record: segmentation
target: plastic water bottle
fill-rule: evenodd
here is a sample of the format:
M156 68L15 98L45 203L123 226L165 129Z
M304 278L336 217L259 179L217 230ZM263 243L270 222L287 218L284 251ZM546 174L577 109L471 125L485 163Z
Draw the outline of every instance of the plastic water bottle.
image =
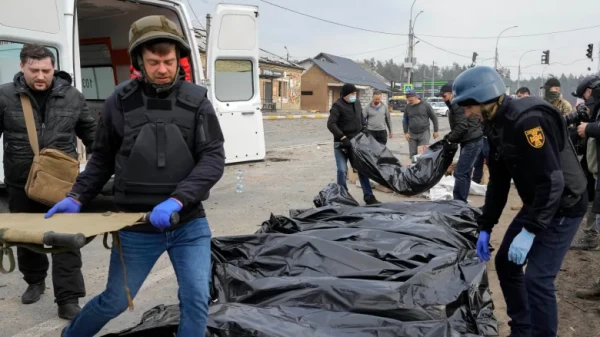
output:
M237 177L236 192L238 193L242 193L244 188L243 182L244 178L242 169L238 169L237 172Z

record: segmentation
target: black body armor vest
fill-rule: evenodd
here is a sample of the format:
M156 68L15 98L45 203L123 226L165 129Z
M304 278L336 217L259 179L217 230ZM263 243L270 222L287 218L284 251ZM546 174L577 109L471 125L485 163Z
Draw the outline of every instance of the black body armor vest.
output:
M140 80L135 79L125 83L118 92L118 97L122 106L124 115L124 124L123 141L116 157L114 194L116 203L123 205L143 205L154 206L169 198L179 183L187 177L194 168L198 159L195 154L196 135L203 136L202 127L196 132L202 121L196 121L201 117L198 112L201 101L206 95L205 88L182 81L177 89L164 98L148 97L144 92Z
M562 138L559 158L564 180L564 188L560 205L562 208L574 206L581 198L587 187L585 175L577 157L575 149L570 139L566 124L563 117L557 109L545 101L532 97L527 97L519 99L514 99L509 102L503 107L499 107L502 111L504 120L503 123L492 124L489 130L488 140L493 143L497 150L497 155L504 159L513 177L518 176L518 172L514 172L520 156L517 151L513 140L523 136L515 134L515 124L523 114L534 109L540 111L553 117L558 125L559 135L551 135Z

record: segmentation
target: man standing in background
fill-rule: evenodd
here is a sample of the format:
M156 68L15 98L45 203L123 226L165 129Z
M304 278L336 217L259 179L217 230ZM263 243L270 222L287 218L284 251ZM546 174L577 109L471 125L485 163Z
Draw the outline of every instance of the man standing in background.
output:
M549 78L546 82L542 88L544 89L544 100L551 104L559 110L563 115L572 112L573 108L569 102L563 98L560 92L560 87L561 85L558 79L554 78Z
M386 145L388 137L388 131L389 129L389 138L392 138L392 131L390 114L386 104L382 103L382 93L379 91L374 91L372 102L368 105L363 113L367 123L367 128L370 134L381 144Z
M526 87L520 87L516 92L516 96L517 98L521 98L530 96L530 90Z
M406 140L409 142L409 154L411 159L418 153L418 146L429 145L430 135L430 120L432 121L434 130L433 137L436 140L439 136L439 128L437 118L431 106L426 102L422 101L414 91L408 91L406 95L408 103L406 107L403 119L403 128Z
M76 138L80 138L89 149L94 141L97 125L95 119L91 116L84 95L73 86L71 76L65 72L55 70L56 59L51 50L40 44L25 44L20 52L21 71L15 75L14 81L0 86L0 136L4 135L4 168L8 197L8 206L10 213L46 213L50 207L30 199L25 190L28 177L34 158L34 153L31 147L20 96L26 97L31 103L32 113L38 133L40 148L60 150L74 158L78 158L76 147ZM81 270L82 264L81 251L75 250L61 253L52 254L52 282L59 317L68 320L72 319L80 312L79 299L86 295L84 279ZM21 297L22 304L32 304L38 302L46 289L46 279L49 268L49 261L47 255L38 253L23 247L17 247L18 266L28 287Z
M483 134L482 123L476 116L465 116L464 108L452 103L453 96L452 89L453 80L441 86L440 95L450 111L448 116L451 132L443 138L450 143L455 143L460 144L461 149L459 158L454 173L455 183L453 193L454 200L460 200L466 203L469 194L471 182L471 173L475 163L482 151L483 145Z

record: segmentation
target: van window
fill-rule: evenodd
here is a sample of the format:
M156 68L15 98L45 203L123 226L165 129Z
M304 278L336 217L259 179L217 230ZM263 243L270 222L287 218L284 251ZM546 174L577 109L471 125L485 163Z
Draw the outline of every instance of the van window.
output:
M104 100L112 94L115 88L114 73L112 66L102 66L98 67L81 67L82 92L86 100Z
M251 61L247 60L217 60L215 66L215 94L217 99L222 102L245 101L249 100L254 96L253 77L253 65Z
M12 82L15 75L17 73L20 71L20 53L22 48L24 44L15 42L7 41L0 41L0 84ZM54 55L56 60L55 65L56 68L59 68L58 55L57 49L52 47L48 47Z

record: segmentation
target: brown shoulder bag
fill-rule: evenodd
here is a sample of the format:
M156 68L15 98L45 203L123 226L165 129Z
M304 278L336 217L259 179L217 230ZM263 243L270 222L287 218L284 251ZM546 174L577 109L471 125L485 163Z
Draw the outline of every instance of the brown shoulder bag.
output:
M67 193L70 192L79 172L79 161L66 153L62 151L54 149L42 149L40 152L34 117L30 99L25 94L21 94L20 97L23 109L29 141L34 154L34 157L25 188L25 191L29 198L33 200L48 206L52 206L65 198Z

